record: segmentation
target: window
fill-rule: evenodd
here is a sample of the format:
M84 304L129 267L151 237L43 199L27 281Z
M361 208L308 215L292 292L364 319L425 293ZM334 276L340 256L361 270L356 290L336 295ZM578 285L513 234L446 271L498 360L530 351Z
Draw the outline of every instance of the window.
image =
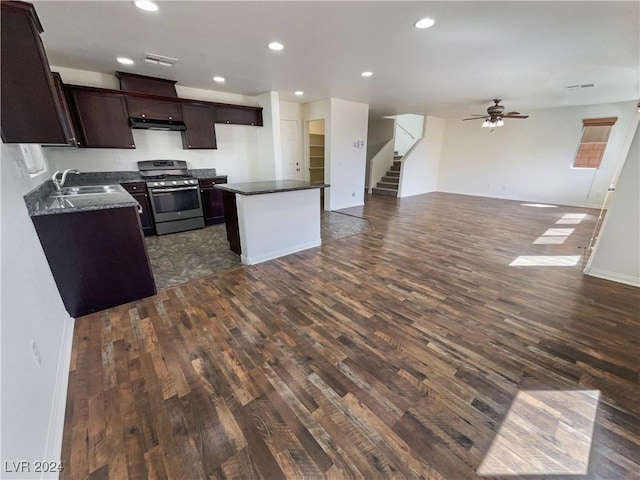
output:
M589 168L596 169L600 166L611 130L612 126L616 123L617 117L584 119L583 124L582 136L578 148L573 165L574 168Z

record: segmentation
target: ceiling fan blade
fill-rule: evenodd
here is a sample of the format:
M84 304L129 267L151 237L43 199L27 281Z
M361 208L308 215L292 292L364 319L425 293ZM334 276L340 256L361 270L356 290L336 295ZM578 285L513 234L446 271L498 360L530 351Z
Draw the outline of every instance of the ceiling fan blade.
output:
M516 115L520 115L520 112L518 112L512 111L514 112L509 112L505 113L501 116L505 117L504 116Z
M506 118L521 119L525 119L530 117L527 115L504 115L501 117Z
M473 117L485 117L488 115L486 114L469 114Z
M472 120L482 120L486 118L483 116L481 117L477 117L467 118L463 119L463 121Z

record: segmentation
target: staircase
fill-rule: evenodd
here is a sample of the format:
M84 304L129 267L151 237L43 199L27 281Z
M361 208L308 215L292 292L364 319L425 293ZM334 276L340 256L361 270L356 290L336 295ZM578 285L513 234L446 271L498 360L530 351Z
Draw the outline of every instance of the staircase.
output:
M377 186L372 188L372 193L374 194L392 196L396 197L398 194L399 181L402 155L394 155L393 163L391 167L377 184Z

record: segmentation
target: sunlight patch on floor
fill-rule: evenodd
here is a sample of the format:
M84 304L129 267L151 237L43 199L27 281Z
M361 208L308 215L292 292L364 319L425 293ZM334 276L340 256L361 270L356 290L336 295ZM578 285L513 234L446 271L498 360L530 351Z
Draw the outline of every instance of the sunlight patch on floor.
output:
M580 260L580 256L519 256L508 265L511 266L576 266Z
M522 391L518 392L498 432L477 471L480 476L545 475L583 475L588 472L589 460L594 427L600 394L599 390L565 390L563 391Z
M525 204L521 204L521 206L535 207L538 208L557 208L557 206L553 205L544 204L528 203L523 203Z
M556 220L556 224L579 224L586 216L586 214L565 214L564 216L557 221Z
M569 237L563 236L541 236L536 239L533 243L534 244L563 244L566 240Z
M571 235L575 229L573 228L551 228L547 230L541 235L546 236L566 236L564 237Z

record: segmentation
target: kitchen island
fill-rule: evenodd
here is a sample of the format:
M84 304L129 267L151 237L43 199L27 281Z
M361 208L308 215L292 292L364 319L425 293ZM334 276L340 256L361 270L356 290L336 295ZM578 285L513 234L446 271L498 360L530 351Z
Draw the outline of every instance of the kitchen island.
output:
M240 255L242 263L251 265L321 245L320 214L320 189L330 185L291 180L267 181L216 185L215 188L222 191L228 238L231 250Z

